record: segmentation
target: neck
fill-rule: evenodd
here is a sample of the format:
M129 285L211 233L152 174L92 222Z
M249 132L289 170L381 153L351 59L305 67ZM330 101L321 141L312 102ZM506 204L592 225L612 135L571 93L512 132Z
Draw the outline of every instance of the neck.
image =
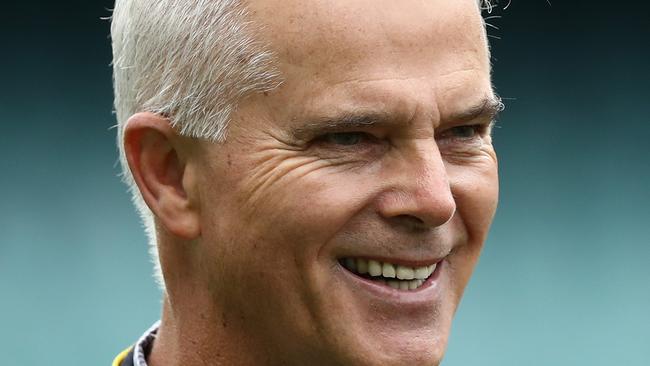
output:
M265 354L269 354L265 348L252 344L252 337L244 332L235 324L224 318L225 314L215 311L205 304L198 302L196 297L191 297L192 307L183 312L176 309L165 294L163 305L161 323L148 360L148 366L181 366L230 365L234 366L263 365L274 364Z
M190 270L205 267L200 251L177 250L180 248L192 248L194 245L164 241L170 239L160 235L159 253L164 273L166 288L164 295L160 326L148 358L148 366L191 366L220 365L237 366L287 364L276 360L281 356L260 332L258 319L254 319L250 314L244 314L236 304L228 304L227 300L233 296L227 292L212 289L207 279L200 277L200 271Z

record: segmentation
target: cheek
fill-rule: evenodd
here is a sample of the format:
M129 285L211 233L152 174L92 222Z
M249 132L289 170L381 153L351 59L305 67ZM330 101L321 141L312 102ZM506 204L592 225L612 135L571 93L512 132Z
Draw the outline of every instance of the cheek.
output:
M457 166L448 168L450 183L457 206L456 225L459 225L459 230L465 233L465 245L458 246L456 266L463 283L468 280L475 265L485 241L497 207L498 197L498 177L496 160L489 160L483 164L471 166Z
M481 245L485 238L495 213L498 201L499 186L498 177L498 167L495 155L489 155L473 164L464 166L448 165L447 167L452 193L456 201L458 214L464 223L470 242L480 241Z
M240 219L251 224L253 231L276 242L294 243L296 238L300 238L304 244L323 245L363 206L370 182L365 175L354 173L340 166L331 165L327 162L305 158L276 163L274 168L268 170L266 174L256 174L243 178L235 195L239 197L237 209L241 215Z
M364 204L364 193L355 187L368 186L362 175L340 171L332 166L306 170L306 166L302 169L295 169L280 175L266 176L250 174L221 178L223 186L204 190L202 199L215 205L205 204L203 213L205 229L202 244L205 255L202 260L211 290L228 311L241 313L251 327L259 330L262 322L273 322L265 327L271 332L282 324L294 324L299 327L313 324L313 314L309 312L318 297L314 290L328 283L323 269L332 265L332 258L326 257L328 243ZM293 329L298 334L309 334L309 329ZM263 315L272 312L276 314L271 321Z
M295 179L289 177L277 182L255 203L256 207L253 232L257 237L262 237L277 246L286 246L302 261L308 263L314 259L318 259L320 253L357 211L363 207L364 195L360 190L351 188L362 184L339 176L334 176L323 171L314 173Z
M320 259L318 254L355 213L363 207L366 188L369 184L362 174L355 174L338 167L305 158L287 158L275 156L264 161L252 160L232 160L226 170L205 179L202 195L203 236L210 248L211 256L217 260L238 251L237 260L239 265L255 264L255 268L284 268L283 277L297 276ZM224 260L224 267L235 263Z

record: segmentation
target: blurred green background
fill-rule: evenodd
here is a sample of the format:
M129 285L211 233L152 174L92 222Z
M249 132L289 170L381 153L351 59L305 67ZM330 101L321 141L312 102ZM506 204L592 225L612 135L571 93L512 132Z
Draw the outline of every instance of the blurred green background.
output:
M490 238L458 313L444 366L650 365L650 92L650 7L648 2L562 1L514 0L507 10L495 9L489 22L500 29L490 28L496 88L508 104L495 135L501 166L501 203ZM145 238L119 178L113 129L109 28L110 0L53 2L35 1L4 3L0 15L0 255L0 355L1 365L108 365L114 355L137 338L159 315L160 295L152 279Z

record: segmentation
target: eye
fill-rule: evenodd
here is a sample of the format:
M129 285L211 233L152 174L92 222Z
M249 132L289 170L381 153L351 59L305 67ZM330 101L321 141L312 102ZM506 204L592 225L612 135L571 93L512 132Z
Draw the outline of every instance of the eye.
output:
M357 131L325 132L325 131L314 139L310 141L309 147L314 153L323 158L340 159L345 159L350 162L368 162L377 159L385 153L390 146L387 140L369 132Z
M457 126L450 129L449 132L451 136L449 137L464 139L470 139L476 137L480 132L483 127L482 125L464 125L460 126Z
M330 144L334 145L347 146L351 146L356 145L362 142L368 138L368 134L361 132L338 132L334 133L330 133L326 134L321 137L321 141Z
M472 141L476 139L482 138L486 133L487 135L490 128L490 124L475 124L471 125L465 125L455 126L443 131L439 136L439 139L446 140L450 142L454 141L461 142L467 142Z

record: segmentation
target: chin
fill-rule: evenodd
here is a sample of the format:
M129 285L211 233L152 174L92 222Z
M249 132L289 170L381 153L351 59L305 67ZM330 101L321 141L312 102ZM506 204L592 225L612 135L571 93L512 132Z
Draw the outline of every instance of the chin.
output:
M395 339L394 341L384 342L368 342L353 350L348 349L345 356L335 364L354 366L436 366L441 363L446 347L446 336L433 340L426 338L422 338L406 341L392 337L386 337Z
M326 275L316 276L311 283L320 285L314 300L319 305L312 309L312 314L316 315L311 324L320 335L316 337L321 339L320 352L310 361L310 365L383 366L401 365L426 366L439 366L445 352L452 321L459 297L451 279L449 266L443 260L434 260L438 269L430 273L419 288L410 290L392 288L379 281L360 276L348 270L341 265L326 271Z
M338 361L323 364L329 365L364 366L436 366L440 364L446 350L454 308L451 303L439 304L429 312L425 319L417 315L410 319L404 316L387 317L378 304L377 312L365 310L361 315L359 309L352 306L347 307L350 313L338 312L329 332L329 350L323 354L339 354Z

